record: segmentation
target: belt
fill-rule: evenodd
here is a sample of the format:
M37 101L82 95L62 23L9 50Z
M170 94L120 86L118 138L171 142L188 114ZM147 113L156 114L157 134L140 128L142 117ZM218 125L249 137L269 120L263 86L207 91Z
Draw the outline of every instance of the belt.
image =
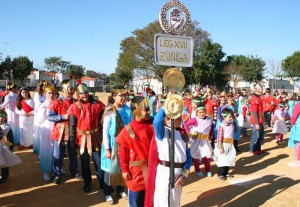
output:
M208 140L209 138L209 134L201 134L196 132L194 133L189 133L189 137L190 136L193 138L198 138L200 140Z
M87 145L87 150L90 156L92 153L92 149L91 134L92 134L98 131L98 127L92 130L81 130L77 129L77 131L80 135L81 134L80 152L81 156L84 153L85 145Z
M81 130L77 129L77 132L82 135L83 134L87 135L92 134L98 131L99 130L98 127L97 128L90 130Z
M224 138L223 143L233 144L233 138Z
M129 161L129 167L141 167L142 171L143 178L145 183L146 183L147 173L147 160L138 160L134 161Z
M159 164L167 167L171 167L171 162L167 161L160 160ZM174 168L182 168L184 164L185 163L178 163L174 162Z

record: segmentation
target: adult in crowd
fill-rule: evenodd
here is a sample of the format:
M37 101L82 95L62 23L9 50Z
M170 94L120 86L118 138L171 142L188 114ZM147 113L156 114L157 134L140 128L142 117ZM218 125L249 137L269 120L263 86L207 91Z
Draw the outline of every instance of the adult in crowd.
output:
M250 109L251 113L250 118L250 122L252 126L252 132L250 142L250 152L254 154L255 155L261 155L262 151L261 150L261 146L264 140L264 127L265 121L263 111L263 104L261 98L262 93L263 89L262 85L258 82L254 87L254 92L250 99Z

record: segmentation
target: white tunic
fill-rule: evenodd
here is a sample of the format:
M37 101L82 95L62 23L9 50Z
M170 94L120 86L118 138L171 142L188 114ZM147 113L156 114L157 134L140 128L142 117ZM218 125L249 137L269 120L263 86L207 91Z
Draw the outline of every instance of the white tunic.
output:
M168 206L168 188L169 184L170 168L159 164L157 167L156 182L154 196L154 207L163 207ZM179 131L175 130L174 133L175 138L174 143L174 162L179 163L183 163L187 160L186 153L187 144L182 140L181 135ZM168 138L165 138L161 141L156 138L156 142L157 146L159 160L165 161L169 161L169 143ZM180 187L176 189L175 188L170 191L170 206L175 207L180 207L180 199L181 195L182 187ZM174 173L175 177L180 174L181 168L175 168ZM165 135L168 134L169 128L165 127Z
M246 109L246 120L244 120L244 117L242 111L237 118L239 125L239 127L246 128L251 128L250 119L250 117L248 115L249 107L246 105L242 105L241 107L243 110L243 107L246 107L247 111Z
M33 148L34 153L39 153L40 137L40 126L38 122L38 110L40 105L46 100L45 96L40 96L38 92L35 92L34 95L34 107L35 105L34 112L34 150Z
M51 138L51 133L54 126L54 122L50 122L47 118L48 112L49 114L49 109L50 101L46 100L40 106L38 112L38 116L37 118L39 123L41 127L40 135L41 133L40 140L40 149L39 153L40 167L41 171L44 172L48 173L52 172L53 164L53 158L54 146L53 141Z
M15 112L19 115L20 133L20 145L27 147L31 145L33 145L33 131L34 125L33 127L34 121L34 111L30 112L30 116L27 116L27 113L22 109L20 110L16 108ZM33 99L29 99L24 101L32 108L33 110L34 108L34 103Z
M8 146L1 139L0 144L0 168L10 167L11 166L21 163L21 161L19 157L10 151ZM5 123L0 125L1 130L4 134L6 137L9 132L11 128L10 127L8 124Z
M274 111L274 115L275 117L273 118L276 118L274 124L273 128L272 133L278 133L285 134L289 131L288 130L286 126L285 121L283 121L283 120L287 114L287 111L285 111L281 109L277 109Z
M235 166L236 160L236 151L234 147L233 143L224 143L223 141L223 147L224 151L223 155L217 145L216 148L215 146L213 158L215 162L218 167L228 167ZM228 127L226 124L222 123L221 124L219 127L223 127L224 134L224 138L231 138L233 139L234 132L234 128L233 124L230 124Z
M190 149L192 158L197 159L203 158L204 157L211 158L212 154L213 151L209 140L201 140L197 138L195 139L191 139L190 144L191 142L191 146ZM210 132L212 124L212 120L208 116L204 119L201 119L197 117L196 117L198 125L196 126L198 127L193 127L191 131L192 133L196 132L200 134L210 134Z
M4 104L0 105L0 109L5 109L7 114L7 122L10 126L13 132L14 138L14 142L15 144L19 144L20 143L19 126L19 115L16 113L15 112L16 100L18 96L18 93L16 93L10 92L5 98L3 103Z

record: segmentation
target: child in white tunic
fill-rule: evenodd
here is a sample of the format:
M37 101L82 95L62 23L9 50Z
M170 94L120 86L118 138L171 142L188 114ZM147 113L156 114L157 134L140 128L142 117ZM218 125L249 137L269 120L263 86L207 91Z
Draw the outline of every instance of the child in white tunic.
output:
M5 183L7 180L9 176L9 167L17 164L21 163L21 161L19 157L12 152L14 147L14 138L13 133L11 128L6 122L7 117L7 113L4 111L0 110L0 163L1 175L0 184Z
M212 121L210 117L206 116L206 111L204 106L200 105L196 110L196 112L197 116L188 121L184 126L185 130L189 135L191 139L190 140L191 145L190 149L196 174L200 177L204 176L202 172L200 170L200 159L202 159L205 167L205 171L207 176L211 178L212 174L210 171L210 158L212 157L212 153L213 151L210 142L210 138L212 137L214 130L212 123Z
M217 173L220 180L226 180L228 176L229 177L234 177L228 173L229 171L229 167L231 167L235 166L236 160L236 151L233 144L234 126L232 123L233 119L234 116L233 111L228 108L226 108L222 110L222 113L223 121L219 126L218 131L218 135L217 139L218 143L218 147L215 147L214 152L213 158L215 162L218 167L218 171Z
M19 92L19 96L17 98L16 107L15 112L19 115L20 133L20 143L19 150L23 150L24 148L25 147L29 147L31 150L33 147L33 134L34 116L33 118L34 112L34 102L30 95L29 90L28 88L24 87L22 87Z
M272 117L272 119L274 122L272 133L276 133L275 142L278 144L282 144L283 140L283 135L287 133L288 131L285 121L290 119L290 117L287 110L285 109L286 105L284 102L280 102L282 103L279 103L279 107L275 109L274 114Z
M170 200L170 206L175 207L180 207L180 202L182 187L182 185L189 171L192 161L189 150L187 146L186 140L184 140L183 135L184 130L180 129L182 121L181 117L175 120L175 124L176 130L174 130L174 163L175 166L174 171L175 180L173 189L169 189L170 164L169 153L169 143L171 135L171 120L165 116L165 111L161 108L156 115L154 121L153 125L155 130L155 140L152 140L151 145L155 144L157 147L156 157L149 157L149 162L156 162L153 160L157 159L158 162L156 172L154 195L154 207L163 207L168 206L168 196ZM146 182L153 182L153 180L149 180ZM147 189L149 194L150 190ZM149 206L146 203L145 206ZM164 125L164 120L166 125Z

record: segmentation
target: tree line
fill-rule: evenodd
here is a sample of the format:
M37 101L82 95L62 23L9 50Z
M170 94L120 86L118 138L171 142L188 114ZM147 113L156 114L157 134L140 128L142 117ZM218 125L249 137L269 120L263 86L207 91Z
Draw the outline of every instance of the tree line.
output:
M219 88L225 87L230 79L234 84L235 88L238 82L242 80L250 82L258 81L263 79L266 69L266 62L261 58L254 55L244 55L238 54L226 56L226 54L223 50L222 45L213 41L208 32L202 29L197 21L193 21L185 36L191 36L194 40L193 66L189 68L181 68L185 76L187 85L198 84L215 86ZM115 83L122 84L130 82L132 79L136 70L143 71L144 74L152 74L154 78L161 80L165 71L168 67L156 65L154 59L154 36L157 34L165 34L157 20L149 24L142 29L137 29L132 32L132 35L122 40L120 46L120 51L116 69L114 73L110 75L110 79ZM300 50L296 52L282 61L281 67L285 77L296 78L300 77Z
M20 56L12 59L9 55L6 58L2 59L2 55L0 52L0 80L6 80L23 81L27 78L31 71L39 69L33 69L33 62L26 56ZM44 58L44 62L46 70L54 74L59 73L64 73L72 75L74 79L78 79L86 75L87 76L93 78L103 79L106 84L109 80L107 74L103 73L99 73L91 70L86 70L85 66L72 64L71 62L63 60L62 57L52 56L54 57ZM53 80L53 84L55 85L58 83Z

